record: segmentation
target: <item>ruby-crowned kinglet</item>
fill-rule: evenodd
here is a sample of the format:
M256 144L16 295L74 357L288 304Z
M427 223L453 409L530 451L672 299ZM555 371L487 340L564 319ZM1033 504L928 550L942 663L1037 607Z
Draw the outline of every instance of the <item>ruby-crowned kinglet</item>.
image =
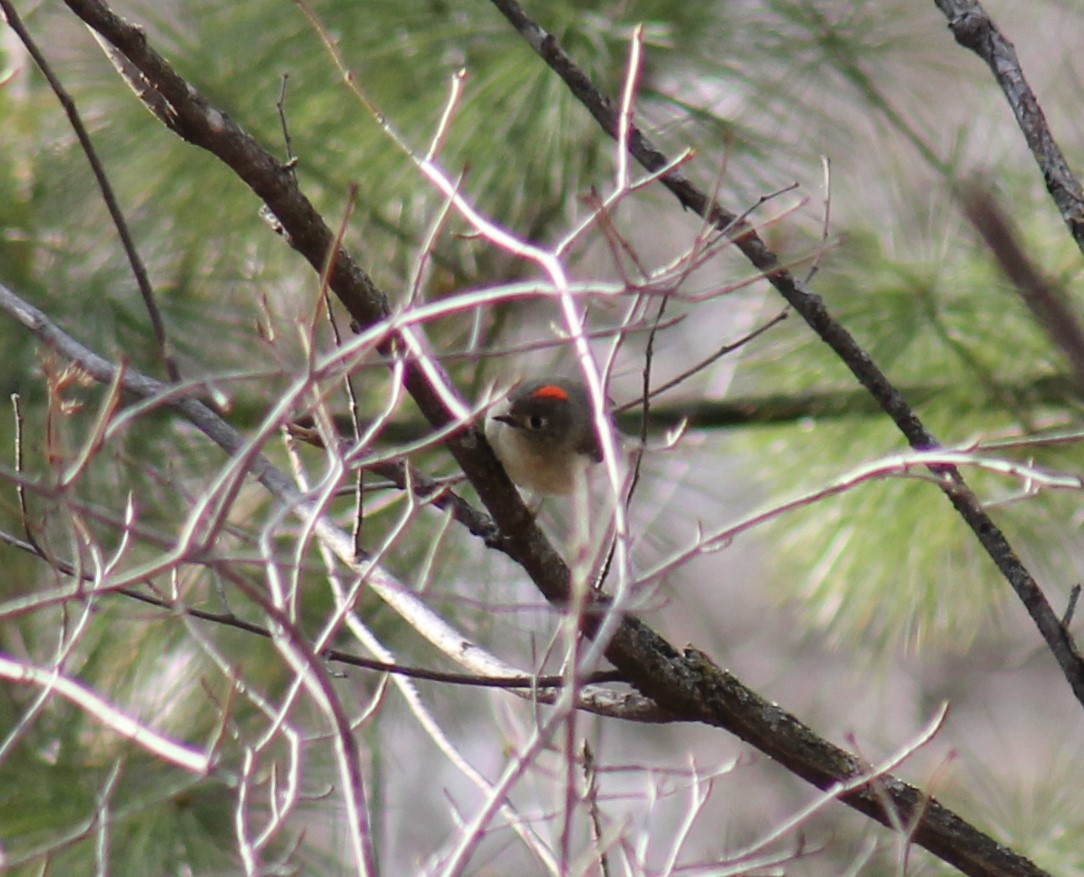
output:
M509 396L507 409L486 421L486 435L511 480L521 487L544 494L569 494L585 480L588 467L603 460L586 386L577 380L556 378L526 382L515 388Z

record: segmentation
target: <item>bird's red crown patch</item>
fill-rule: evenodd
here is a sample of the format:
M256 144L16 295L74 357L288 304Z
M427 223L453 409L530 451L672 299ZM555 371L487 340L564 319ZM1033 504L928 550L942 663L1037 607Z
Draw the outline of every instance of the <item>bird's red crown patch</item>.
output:
M569 397L567 391L561 387L556 385L545 385L537 389L531 393L532 398L541 399L547 399L561 401L567 401Z

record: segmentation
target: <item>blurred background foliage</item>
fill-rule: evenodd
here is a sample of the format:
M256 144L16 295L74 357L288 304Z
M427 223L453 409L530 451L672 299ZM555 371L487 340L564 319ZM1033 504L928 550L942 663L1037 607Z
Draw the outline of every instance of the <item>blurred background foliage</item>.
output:
M1079 429L1080 401L1062 358L999 273L959 208L955 186L978 179L1006 206L1034 262L1079 306L1080 254L1064 230L999 93L978 61L955 46L933 4L807 0L554 2L529 9L607 94L620 92L633 25L645 24L645 60L636 113L651 137L672 155L697 150L687 172L737 212L796 181L799 189L753 214L770 244L801 273L820 249L826 210L822 156L830 158L830 219L813 286L947 444ZM59 4L19 4L25 20L79 106L133 229L187 377L220 376L235 424L251 429L274 403L303 357L295 327L316 309L316 278L258 216L259 203L227 169L163 129L123 86L87 31ZM443 110L454 71L467 70L466 87L440 156L472 201L501 224L534 241L553 242L585 214L584 195L612 186L614 146L490 4L444 0L313 4L364 92L418 151L425 150ZM350 184L359 186L346 242L396 306L405 303L441 200L343 85L319 37L292 3L128 2L117 10L146 26L152 44L209 99L285 160L287 152L276 107L286 74L285 113L300 184L333 226L347 215ZM881 480L783 517L753 536L757 593L771 612L796 613L806 634L889 664L903 654L953 655L982 637L999 649L1010 591L934 486L919 481ZM716 528L750 509L820 487L864 462L902 450L900 435L866 404L825 417L800 410L816 394L855 390L854 379L798 319L792 318L655 403L663 411L740 398L749 420L720 427L698 419L684 452L660 454L636 503L643 558L685 542L699 519ZM9 30L3 33L0 119L0 278L93 348L161 376L153 339L122 250L71 130ZM223 829L230 789L157 777L134 784L155 792L153 806L140 807L130 778L152 768L86 744L94 723L67 706L31 724L0 767L0 839L17 856L91 812L113 764L123 763L113 792L132 837L113 841L111 873L231 873ZM95 613L67 668L137 710L171 666L189 674L147 718L192 741L210 733L199 676L224 699L222 679L171 616L126 605ZM148 559L178 533L178 495L198 496L223 463L201 438L165 415L142 419L110 444L75 489L98 508L119 509L131 491L143 526L158 537L132 547L132 560ZM440 549L440 575L431 583L465 628L508 648L548 616L535 605L494 617L492 600L530 600L508 563L480 555L455 531L434 545L430 526L398 541L385 562L407 581ZM1059 606L1082 573L1078 493L1022 495L1018 483L967 473ZM988 3L1013 40L1072 161L1080 165L1079 65L1069 43L1050 46L1043 34L1080 32L1082 10L1073 2ZM491 378L569 364L548 351L495 363L478 351L551 336L547 306L522 302L493 309L483 321L444 319L431 333L437 351L469 353L447 363L458 385L473 392ZM657 383L778 310L773 292L756 284L713 302L674 301L668 315L690 317L658 338ZM437 241L421 289L428 298L518 279L525 267L472 238L454 217ZM619 215L618 227L651 265L684 250L699 225L662 192L648 191ZM3 389L22 396L28 436L46 430L45 357L24 331L0 319ZM270 697L290 680L270 648L240 634L205 631L227 667L238 663ZM45 661L56 644L58 615L41 612L4 623L3 649ZM223 549L244 557L271 511L260 491L246 492ZM9 600L57 582L24 554L6 547L0 593ZM61 419L60 446L73 455L102 402L101 388L72 388L82 410ZM365 596L361 611L407 660L431 657L377 601ZM59 555L79 554L62 497L32 501L33 518L51 526ZM750 266L726 251L690 279L689 292L748 279ZM570 268L578 278L617 276L606 247L597 240L573 250ZM1057 471L1081 471L1078 445L1011 451L1011 456ZM617 369L614 395L624 401L637 392L644 339L631 338ZM1073 853L1036 839L1065 831L1054 815L1013 838L1025 848L1049 850L1051 868ZM402 501L386 495L371 504L367 538L377 544L395 525ZM221 582L204 570L182 584L187 602L215 606ZM79 873L94 844L91 828L54 860L58 873ZM331 873L336 837L303 846L309 873ZM385 371L359 371L362 408L378 406L386 391ZM4 686L0 714L8 728L34 695ZM331 605L325 587L306 589L305 619L320 620ZM87 524L106 547L118 542L116 524L103 518ZM5 531L22 532L11 490L0 506ZM51 465L33 443L26 468L47 482ZM450 473L448 458L433 453L419 461L430 472ZM258 609L235 597L229 609L258 621ZM1026 653L1038 639L1027 630L1009 651ZM160 836L154 818L171 827L165 846L137 839ZM314 746L310 777L331 769ZM620 318L599 308L592 324L602 329ZM11 447L11 417L0 420L2 447ZM257 325L276 328L273 346L257 333ZM124 639L124 673L117 667L116 638ZM238 725L260 720L239 705ZM479 583L472 603L458 586ZM296 531L281 534L284 556Z

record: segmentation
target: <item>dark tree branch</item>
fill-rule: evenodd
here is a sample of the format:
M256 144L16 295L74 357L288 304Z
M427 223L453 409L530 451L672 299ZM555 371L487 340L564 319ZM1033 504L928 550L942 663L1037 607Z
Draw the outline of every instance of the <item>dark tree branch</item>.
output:
M1012 43L1004 37L977 0L934 0L946 18L957 42L979 56L989 67L1006 97L1028 145L1042 173L1047 188L1078 247L1084 252L1084 191L1051 133L1042 109L1026 79Z

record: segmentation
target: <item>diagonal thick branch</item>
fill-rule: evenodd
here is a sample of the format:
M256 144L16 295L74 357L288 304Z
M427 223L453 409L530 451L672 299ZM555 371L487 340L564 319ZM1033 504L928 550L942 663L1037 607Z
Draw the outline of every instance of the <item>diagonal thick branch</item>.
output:
M293 176L226 115L208 103L149 46L142 31L126 22L98 0L66 0L67 6L122 54L156 96L155 105L168 107L161 120L184 139L213 153L239 176L275 215L291 245L319 272L330 262L329 284L360 327L371 327L391 316L387 300L343 247L336 247L333 233L298 188ZM729 730L821 789L831 789L866 774L860 759L820 738L792 716L755 693L694 649L681 653L636 617L624 618L605 653L636 687L671 713L675 721L697 721ZM910 785L890 777L841 795L841 801L887 825L916 823L914 841L970 875L1038 875L1043 873L1026 859L1010 851ZM501 530L507 552L519 562L546 598L563 605L569 599L569 569L540 531L478 430L466 428L448 440L449 448ZM847 334L829 319L819 300L797 285L754 234L739 226L734 235L740 246L777 285L787 285L805 317L822 324L822 334ZM439 428L455 419L438 390L420 370L410 368L405 379L406 388L430 423ZM733 220L676 173L666 183L684 194L683 200L725 226ZM922 437L921 425L887 382L874 370L882 394L894 395L892 411ZM640 133L632 131L632 140L643 141Z

